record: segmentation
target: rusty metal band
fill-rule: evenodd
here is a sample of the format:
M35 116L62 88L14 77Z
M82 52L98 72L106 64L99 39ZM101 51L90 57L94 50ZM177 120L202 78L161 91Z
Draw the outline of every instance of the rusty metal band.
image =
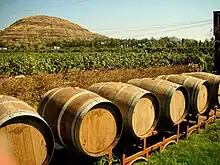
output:
M133 129L132 124L132 120L133 108L137 102L137 99L140 99L143 95L147 94L144 90L140 90L142 91L139 91L130 98L127 104L128 112L126 120L127 124L132 128L132 132L137 136Z
M62 109L59 114L57 122L57 128L58 136L62 144L66 147L67 147L64 142L61 134L61 121L62 117L70 103L75 99L81 95L89 93L93 93L89 91L84 91L79 93L78 93L71 97L64 105Z
M75 143L78 149L83 147L75 141L77 140L76 136L79 135L77 131L81 128L79 128L81 125L81 121L83 120L79 120L79 118L83 118L94 106L101 102L111 102L109 101L108 101L105 99L101 97L96 97L98 98L94 98L89 101L87 105L83 108L82 109L80 112L79 116L77 116L77 119L74 125L75 129L74 127L74 131L75 132L71 131L72 135L73 137L74 135ZM77 122L78 122L80 121L80 122L78 125ZM102 152L104 151L99 151Z
M55 88L53 89L52 89L48 91L43 95L42 94L41 100L44 100L46 96L50 94L52 92L60 88Z
M117 97L117 95L118 97L120 93L125 89L131 86L129 85L125 85L127 86L123 86L116 94L111 100L112 102L116 102L115 101Z
M71 136L73 144L76 148L78 151L82 151L78 148L76 141L75 134L76 129L75 131L76 123L77 121L80 116L80 115L84 109L88 106L93 102L94 102L95 99L91 99L89 100L83 104L84 105L80 107L77 112L75 116L77 116L73 119L71 127ZM98 99L104 100L103 99L102 97L98 97ZM94 106L93 103L92 105ZM78 133L77 134L78 136Z
M140 80L137 85L140 86L143 81L147 80L147 78L144 78L140 79Z
M173 94L173 89L172 91L173 87L174 86L170 86L169 89L168 87L165 93L166 98L165 99L165 103L168 102L169 98L171 99ZM166 114L169 112L167 111L165 111L165 104L163 104L162 107L163 110L167 116L170 114ZM167 105L169 105L168 103ZM169 102L170 102L170 101L169 100Z
M36 112L28 110L21 110L23 109L16 111L10 114L5 113L7 114L2 116L1 117L0 122L0 126L6 122L14 118L22 116L31 116L39 118L45 122L46 124L46 121L40 117L41 116L36 113Z
M104 83L95 91L94 92L98 94L99 94L100 90L107 84L105 83ZM90 87L89 88L90 90L93 86L97 85L95 84Z
M44 103L43 109L41 113L41 116L44 117L45 115L45 111L47 107L48 104L55 95L64 89L67 89L65 88L59 88L61 89L57 88L58 90L51 95L51 98L50 96L45 104Z
M30 107L33 109L32 107L23 101L19 100L10 100L6 101L0 102L0 104L11 103L18 103L29 106Z
M152 92L156 92L155 91L158 87L163 81L164 80L160 80L160 82L159 82L152 88Z
M191 97L190 96L191 100L191 105L194 105L194 100L197 100L195 96L198 95L198 90L192 90ZM195 83L197 84L194 84L193 88L196 89L199 87L200 83L200 82L204 82L205 81L201 79L197 79L199 80ZM198 113L195 111L198 111L198 108L196 104L196 109L192 108L193 113ZM189 77L187 77L187 78L183 83L184 87L189 79ZM197 101L196 102L197 104Z

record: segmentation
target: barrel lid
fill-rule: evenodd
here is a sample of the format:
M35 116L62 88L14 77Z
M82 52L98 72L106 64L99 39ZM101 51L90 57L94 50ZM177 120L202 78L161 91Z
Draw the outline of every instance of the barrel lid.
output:
M46 121L39 115L36 112L27 110L21 110L23 109L16 111L11 114L7 113L1 116L0 123L0 127L3 127L4 125L16 123L25 123L29 124L31 121L35 121L35 120L39 122L45 126L41 132L46 140L48 152L47 150L47 156L43 163L43 165L45 165L49 163L52 157L54 150L54 137L52 131ZM40 129L42 127L38 126L36 126Z
M111 112L103 108L96 108L91 110L84 116L84 117L81 123L80 129L79 132L79 137L82 147L86 152L91 153L98 153L102 152L111 146L115 139L117 132L117 127L115 118Z
M197 105L198 111L200 114L206 111L208 102L209 102L209 97L208 99L209 93L207 87L205 85L201 85L201 87L199 89L197 101Z
M171 98L170 107L170 114L171 118L174 123L177 123L184 117L182 116L187 113L185 113L186 111L186 107L188 106L184 105L188 102L185 99L184 93L180 90L175 90Z
M132 118L132 123L133 129L135 133L138 137L145 137L151 129L154 124L155 118L155 113L156 109L155 109L153 101L151 98L143 97L139 99L134 108Z

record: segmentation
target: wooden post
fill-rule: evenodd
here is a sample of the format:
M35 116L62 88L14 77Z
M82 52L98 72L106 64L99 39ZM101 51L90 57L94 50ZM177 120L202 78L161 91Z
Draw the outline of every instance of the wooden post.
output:
M166 138L164 137L166 136L163 136L162 145L160 145L160 152L164 151L163 150L164 142Z
M176 142L178 143L179 142L180 132L180 122L177 126L177 138Z
M199 115L197 115L196 118L196 125L200 124L199 119ZM197 128L196 133L199 133L199 128L200 130L201 125Z
M144 143L143 148L143 152L146 148L146 136L143 140Z
M214 64L214 68L217 74L220 74L220 11L215 11L213 12L214 22L213 28L215 39L215 49Z
M125 163L126 155L124 153L122 156L122 165L123 165L127 164Z
M189 115L187 118L186 131L185 139L186 138L187 139L189 135Z
M217 113L218 106L217 105L213 107L215 108L213 109L214 111L214 120L213 118L214 121L212 122L215 122L217 115L216 117Z
M146 158L148 161L149 157L149 150L146 154Z
M112 154L112 150L111 150L108 155L109 163L109 165L112 165L113 158Z

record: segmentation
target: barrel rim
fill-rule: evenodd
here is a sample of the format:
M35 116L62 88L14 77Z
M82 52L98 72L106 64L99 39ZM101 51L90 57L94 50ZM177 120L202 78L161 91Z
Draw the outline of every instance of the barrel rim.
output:
M83 149L78 147L77 143L77 139L75 137L76 133L78 136L78 132L77 134L75 127L76 129L77 120L79 119L82 112L86 107L90 105L90 101L91 103L92 101L93 100L89 99L85 102L84 102L83 106L81 106L78 110L75 115L76 116L73 120L71 124L71 137L73 145L73 147L74 145L77 151L78 149L78 152L83 152L81 153L86 154ZM70 105L72 103L71 101Z
M174 90L176 91L178 90L182 92L184 96L185 100L185 110L181 117L176 121L173 121L171 117L171 122L172 120L174 125L181 123L185 118L188 113L189 109L190 102L190 98L189 93L186 87L182 85L177 84L180 85ZM171 96L171 99L172 97L174 93L174 91ZM168 101L171 102L171 100Z
M213 108L213 106L218 105L220 104L220 100L218 98L218 91L220 84L220 76L217 75L212 73L202 72L191 72L189 73L182 73L184 74L199 78L204 80L208 80L206 81L210 82L210 89L211 87L210 91L213 91L210 93L214 94L214 92L216 92L215 96L212 96L211 94L211 104L213 105L210 105L210 108ZM202 76L206 76L208 78L202 77L200 77L200 75Z
M219 83L220 81L220 76L210 73L206 72L191 72L187 73L182 73L182 75L185 75L195 77L200 79L209 81L209 80L213 82L215 85L215 83ZM201 77L201 76L205 76L205 77ZM205 78L206 76L208 78Z
M195 96L197 97L194 97L194 100L196 104L197 105L197 103L198 99L197 101L199 91L202 85L203 85L207 88L208 94L208 98L207 103L202 111L200 111L199 113L198 108L196 105L196 109L198 114L202 114L206 113L209 109L208 108L211 102L210 101L211 97L210 96L210 83L206 80L204 80L200 79L200 82L198 84L198 90L195 91Z
M207 110L208 112L208 108L210 104L210 83L206 80L201 79L193 76L192 75L180 74L172 74L168 75L162 75L157 77L162 77L162 79L166 79L167 80L172 76L178 75L181 76L185 76L186 78L183 82L182 86L183 85L184 87L186 83L189 79L190 81L190 77L196 79L197 79L197 83L194 86L194 88L198 88L199 87L201 83L205 83L208 91L208 98L207 103L204 109L204 111L200 112L198 110L198 106L194 107L196 108L192 107L191 107L192 113L194 115L200 114L204 114ZM191 95L190 96L190 105L192 106L192 103L195 103L197 106L197 102L198 94L199 90L193 90Z
M219 94L220 86L220 77L217 77L214 82L214 87L216 91L215 90L216 94L215 99L217 100L213 100L216 102L213 104L219 105L220 105L220 101L219 96L220 98ZM216 105L214 105L214 106L215 106Z
M81 152L82 152L87 155L98 157L98 156L102 156L110 152L117 144L122 134L123 128L123 122L122 115L119 108L113 103L112 102L105 99L106 98L98 97L98 98L95 102L91 102L94 104L88 104L81 112L77 117L75 127L79 129L76 129L74 128L75 131L72 131L72 134L76 135L76 130L80 130L81 124L82 121L87 112L92 111L93 109L98 107L102 105L102 104L106 104L112 106L113 109L114 107L114 110L109 111L115 118L116 120L117 118L119 119L114 121L116 121L117 129L116 136L113 141L111 145L105 149L101 151L94 153L94 152L92 153L88 151L85 152L85 151L80 144L80 143L75 142L81 146L76 145L77 149L79 147ZM117 114L115 114L111 112L115 112ZM109 108L108 110L110 110ZM79 139L78 140L79 142Z
M50 93L59 89L60 88L54 88L48 91L42 95L41 94L40 100L38 104L37 112L41 115L42 115L42 113L43 109L42 108L40 112L39 108L40 106L45 99ZM43 106L43 108L44 108L44 107Z
M112 84L116 83L122 86L121 87L121 88L116 94L113 98L112 100L124 90L131 87L137 89L137 92L132 95L127 102L127 106L125 108L127 112L128 110L126 117L123 118L123 122L127 124L129 133L130 134L135 137L138 137L143 138L148 136L150 131L154 130L156 126L159 119L158 115L156 115L156 117L153 124L153 128L151 127L147 133L142 136L137 135L134 130L133 128L132 119L132 109L133 109L132 105L135 104L135 99L137 103L137 98L141 99L140 98L144 95L151 92L136 86L136 85L129 84L127 81L127 83L119 82L104 82L102 83L96 83L89 87L89 91L90 90L94 92L99 94L99 92L105 85L109 85L112 83ZM97 84L97 88L95 91L94 89L96 86ZM159 107L158 109L158 114L160 110L160 108ZM157 96L155 94L155 96L157 99L158 100ZM115 102L113 101L112 101L113 103ZM157 112L154 113L157 114ZM159 106L159 104L157 105Z
M57 131L59 139L64 146L64 147L68 148L67 147L62 137L61 130L61 124L62 118L66 110L71 102L79 96L84 94L93 93L91 92L86 90L81 92L80 92L76 94L69 98L63 106L59 113L57 121Z
M142 138L147 137L150 133L151 132L155 129L159 120L160 112L161 114L160 102L157 96L153 93L149 91L145 90L146 92L141 94L141 96L136 98L138 100L134 100L135 102L135 106L136 104L139 100L139 99L144 98L150 98L150 99L153 103L154 104L155 116L154 121L151 127L147 130L145 134L141 135L137 135L135 131L132 129L132 131L136 137ZM133 117L133 113L130 113L130 117L128 118L132 119ZM133 120L130 122L132 126L131 128L134 128L133 127ZM129 112L132 112L130 109Z
M151 91L157 95L155 92L158 86L162 83L168 84L167 85L168 87L165 93L165 102L169 102L168 103L166 108L163 104L160 108L161 108L161 114L163 110L164 112L164 108L169 109L170 104L171 100L169 99L171 99L173 95L176 90L180 90L183 94L186 100L186 107L183 114L182 115L177 121L173 121L173 120L170 114L169 114L167 119L165 120L172 123L175 125L181 122L185 117L188 112L189 104L189 94L187 88L180 84L178 84L174 82L169 81L165 79L155 78L142 78L138 79L131 79L135 82L137 82L138 83L134 83L138 86L146 90L148 90L144 88L144 83L143 85L140 84L144 82L142 81L152 80L152 81L156 80L155 84ZM128 82L129 83L133 84L130 79ZM170 110L169 112L166 113L170 113ZM163 76L162 74L161 76ZM143 87L141 87L142 85Z
M47 110L45 109L47 109L47 105L51 102L52 98L60 92L66 88L56 88L54 89L53 89L49 91L45 94L41 100L42 102L40 102L38 107L40 107L40 106L45 98L51 93L53 94L48 98L48 99L43 106L41 112L40 110L40 114L43 118L44 117ZM38 108L37 112L39 110ZM53 92L55 93L52 93Z
M220 101L219 97L220 97L219 93L220 87L220 82L217 86L217 104L220 105Z
M54 141L54 137L53 133L51 129L47 123L41 116L36 113L38 112L34 113L33 111L27 112L29 110L22 110L22 109L13 113L13 115L9 114L6 117L6 118L0 121L0 127L2 127L8 124L11 124L16 123L17 120L16 119L22 118L26 118L26 120L19 121L25 124L29 124L28 120L35 120L39 122L46 127L43 128L47 129L47 132L46 130L44 135L42 132L41 132L45 139L48 147L47 148L47 155L43 163L43 165L47 165L51 160L54 152L54 146L55 148ZM39 128L34 127L37 129Z
M206 87L208 91L208 96L209 100L208 98L207 103L204 109L205 112L208 108L210 103L210 96L209 98L210 92L210 85L207 80L205 80L195 77L191 75L187 75L181 74L181 75L186 77L186 78L183 83L184 87L185 86L187 81L191 79L189 78L192 78L197 81L196 82L193 86L194 87L192 88L197 90L192 90L191 96L193 96L190 99L191 102L190 103L192 107L191 106L192 114L194 115L201 114L201 112L199 112L198 107L198 102L197 104L198 99L198 95L201 85L204 85L204 83L208 83L209 89L209 91L207 87ZM192 103L195 103L196 106L193 106Z

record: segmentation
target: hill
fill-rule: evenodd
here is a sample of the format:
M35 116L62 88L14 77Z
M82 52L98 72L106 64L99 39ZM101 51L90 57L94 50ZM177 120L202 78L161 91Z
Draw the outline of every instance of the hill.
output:
M181 39L174 36L173 37L169 37L169 40L175 42L180 42L181 40Z
M3 30L0 30L0 43L10 45L32 45L45 43L49 41L60 40L82 39L83 40L91 40L95 38L105 37L105 36L94 33L93 33L77 24L70 22L70 21L55 17L49 16L39 15L37 16L32 16L24 18L21 19L15 22L8 27Z

